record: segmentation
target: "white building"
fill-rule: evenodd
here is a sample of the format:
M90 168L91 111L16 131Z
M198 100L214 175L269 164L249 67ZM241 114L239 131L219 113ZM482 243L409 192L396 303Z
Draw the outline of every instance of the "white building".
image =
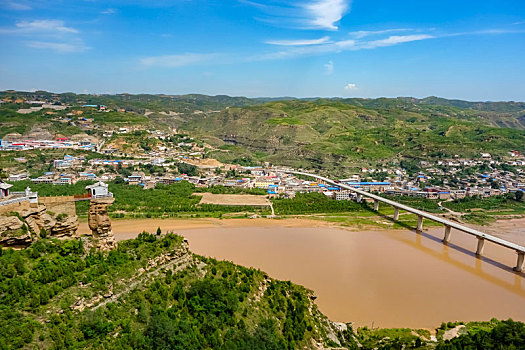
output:
M86 186L86 189L93 199L94 198L98 198L113 197L113 195L108 189L108 184L105 183L101 181L98 182L92 185Z

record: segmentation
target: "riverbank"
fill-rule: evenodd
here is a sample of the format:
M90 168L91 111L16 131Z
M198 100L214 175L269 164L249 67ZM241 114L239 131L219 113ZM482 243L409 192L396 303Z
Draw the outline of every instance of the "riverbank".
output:
M159 226L163 232L172 231L176 233L178 230L204 228L239 227L250 227L254 226L261 227L303 227L308 228L321 227L340 228L350 231L385 230L406 230L415 227L415 222L410 226L412 220L401 221L401 224L391 225L391 220L382 216L360 217L353 218L364 219L355 225L342 214L324 214L278 218L196 218L171 218L161 219L157 218L145 219L141 218L131 219L111 219L113 231L118 241L136 237L141 231L154 232ZM525 246L525 218L514 218L512 219L498 220L490 225L482 225L464 224L478 230L510 241ZM91 234L86 220L80 220L79 234ZM425 228L434 230L442 225L429 221L425 221ZM414 216L406 213L406 216Z

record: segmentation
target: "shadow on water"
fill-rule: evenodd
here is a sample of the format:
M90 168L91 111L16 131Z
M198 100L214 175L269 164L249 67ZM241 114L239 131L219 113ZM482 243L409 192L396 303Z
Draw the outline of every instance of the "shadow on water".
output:
M479 276L512 292L525 297L525 290L522 284L522 280L525 276L525 272L517 272L507 265L486 256L478 257L474 251L465 248L452 243L444 244L441 239L424 231L419 233L413 226L407 224L393 219L393 217L375 211L364 204L364 208L386 220L410 230L416 234L416 241L399 240L418 249L454 265L463 270ZM483 271L482 266L482 262L500 269L515 276L514 283L509 283L487 272ZM449 252L450 248L475 259L475 267L450 257ZM424 246L421 241L422 237L434 242L438 243L443 247L443 251L439 252L431 248Z

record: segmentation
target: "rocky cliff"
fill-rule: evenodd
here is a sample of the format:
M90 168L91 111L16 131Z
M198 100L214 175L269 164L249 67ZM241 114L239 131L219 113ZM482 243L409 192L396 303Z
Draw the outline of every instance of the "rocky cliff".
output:
M30 244L32 240L31 234L30 233L19 218L15 216L0 216L0 246L26 246Z
M70 237L75 236L79 225L78 218L76 215L54 214L47 211L46 206L41 205L19 211L18 216L0 216L0 245L5 246L27 246L40 237L40 233L42 232L49 237L58 238Z
M93 238L92 243L94 247L103 250L112 250L116 245L115 239L111 227L111 223L107 209L107 207L113 203L114 199L112 198L101 198L99 199L92 199L90 202L90 207L88 215L88 225L92 232Z

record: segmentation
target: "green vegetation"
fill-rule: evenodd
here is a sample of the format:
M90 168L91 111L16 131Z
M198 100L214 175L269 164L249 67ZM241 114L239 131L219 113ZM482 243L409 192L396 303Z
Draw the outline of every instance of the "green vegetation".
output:
M468 197L461 199L454 200L449 202L444 202L443 206L455 211L461 212L474 209L482 209L490 211L491 210L505 211L520 212L525 213L525 202L521 201L517 201L514 194L507 194L509 195L493 196L485 198L473 197Z
M83 181L79 181L75 184L69 185L62 185L40 184L35 184L28 180L18 181L13 183L12 191L23 191L27 187L31 187L32 190L38 192L39 196L45 197L50 196L70 196L87 193L85 187L94 183L92 180Z
M376 349L379 343L381 345L380 349L396 349L409 348L407 349L421 348L424 343L421 338L423 335L426 339L430 339L430 332L426 330L414 330L406 328L396 329L369 329L366 327L358 328L356 332L357 338L363 349Z
M418 197L412 196L390 196L381 194L381 196L394 201L410 206L414 208L434 213L442 213L443 211L439 209L438 200L433 200L425 198Z
M277 215L295 215L317 213L330 213L339 212L364 211L366 207L366 203L357 203L353 201L336 201L320 193L297 193L293 199L272 199L275 211Z
M448 341L440 342L436 348L440 350L479 349L523 349L525 342L525 324L521 322L516 322L511 319L504 321L499 321L494 319L489 322L471 322L466 324L466 333L458 337Z

